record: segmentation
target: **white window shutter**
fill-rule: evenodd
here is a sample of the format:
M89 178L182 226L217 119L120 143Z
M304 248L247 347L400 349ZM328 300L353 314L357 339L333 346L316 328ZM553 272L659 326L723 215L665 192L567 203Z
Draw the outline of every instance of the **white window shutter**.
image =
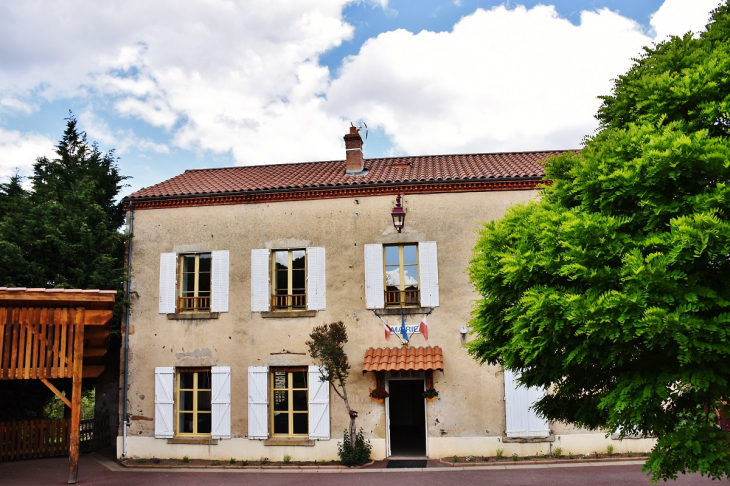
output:
M270 310L270 306L271 294L269 276L270 250L266 249L253 249L251 255L251 304L253 312L265 312Z
M228 366L217 366L211 368L212 377L211 414L212 426L211 437L215 439L231 439L231 368Z
M329 393L329 382L325 381L320 381L320 367L316 366L309 366L308 370L309 388L309 439L326 440L330 440Z
M252 366L248 368L248 439L265 439L269 438L268 429L268 368Z
M517 381L517 376L509 370L504 369L505 391L506 431L507 437L542 437L549 436L550 432L548 422L541 418L530 408L534 402L541 398L544 392L540 388L532 387L520 387Z
M229 288L229 250L223 250L221 251L213 251L211 255L212 257L212 271L211 294L211 312L228 312Z
M172 438L174 434L174 412L173 408L174 378L174 368L170 367L155 367L155 413L154 417L155 433L155 438Z
M324 310L326 306L325 247L312 247L307 249L307 310Z
M437 255L437 247L436 242L420 242L418 245L419 252L420 278L420 298L422 307L434 307L439 306L438 262Z
M366 308L371 309L380 309L385 307L384 298L384 287L383 248L382 244L364 244L365 254L365 280Z
M162 253L160 256L160 271L159 294L159 313L176 313L175 299L176 289L176 269L177 257L176 253Z

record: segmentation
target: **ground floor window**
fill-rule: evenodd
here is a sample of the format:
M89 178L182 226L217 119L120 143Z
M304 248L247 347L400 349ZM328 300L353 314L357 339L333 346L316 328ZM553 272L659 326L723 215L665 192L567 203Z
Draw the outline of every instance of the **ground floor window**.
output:
M272 368L270 373L271 381L271 428L274 436L307 436L309 432L308 385L308 372L307 367L300 368Z
M212 426L211 407L212 378L210 368L195 369L179 368L177 374L177 434L182 435L210 435Z

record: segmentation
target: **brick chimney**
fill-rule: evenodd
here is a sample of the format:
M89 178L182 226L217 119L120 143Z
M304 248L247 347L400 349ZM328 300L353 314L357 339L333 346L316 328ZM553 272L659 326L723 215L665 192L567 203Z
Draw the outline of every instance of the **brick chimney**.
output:
M363 145L363 141L356 127L350 127L350 132L344 136L346 148L346 174L358 174L362 172L364 168L364 161L362 149Z

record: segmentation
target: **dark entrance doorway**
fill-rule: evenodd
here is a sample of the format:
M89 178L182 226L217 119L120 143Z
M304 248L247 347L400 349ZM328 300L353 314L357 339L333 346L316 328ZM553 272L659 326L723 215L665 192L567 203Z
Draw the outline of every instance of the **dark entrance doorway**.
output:
M417 380L389 380L389 404L390 452L391 456L426 456L426 448L425 401L423 397L424 382L421 378Z

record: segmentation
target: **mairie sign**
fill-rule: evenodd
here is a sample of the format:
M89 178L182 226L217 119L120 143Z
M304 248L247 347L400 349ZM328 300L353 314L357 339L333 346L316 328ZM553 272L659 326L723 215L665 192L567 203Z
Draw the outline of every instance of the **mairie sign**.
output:
M419 328L420 324L415 324L417 325L406 325L405 327L408 334L420 333L420 332ZM399 334L403 334L401 330L403 326L402 325L400 326L391 326L393 333Z

